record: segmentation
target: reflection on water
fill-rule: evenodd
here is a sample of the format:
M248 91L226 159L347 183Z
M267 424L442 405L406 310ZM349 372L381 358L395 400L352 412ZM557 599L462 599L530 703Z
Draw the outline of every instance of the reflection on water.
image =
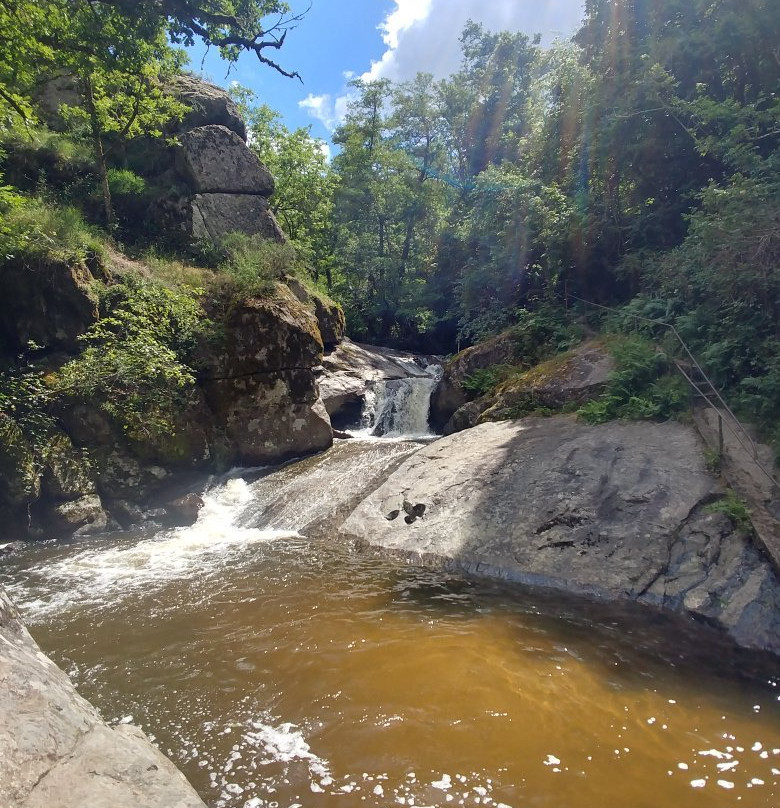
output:
M256 486L275 487L266 476L253 484L235 480L215 491L199 524L190 529L33 548L0 567L36 638L110 720L132 720L141 725L179 765L209 805L283 808L327 806L598 806L775 806L780 803L780 709L776 663L723 646L716 633L639 609L603 605L480 582L352 551L331 536L297 534L303 521L274 532L250 526L235 514L256 507Z

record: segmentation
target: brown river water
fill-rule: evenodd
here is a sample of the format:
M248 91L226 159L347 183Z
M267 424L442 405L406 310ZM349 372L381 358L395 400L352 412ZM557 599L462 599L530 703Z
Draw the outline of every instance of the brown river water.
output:
M1 562L0 577L20 607L35 638L110 722L134 721L178 764L209 806L259 808L356 808L360 806L544 806L549 808L780 806L780 667L776 659L737 651L709 629L638 607L610 605L418 567L353 548L316 520L319 513L346 503L355 486L414 448L409 442L376 442L338 445L332 452L267 474L245 474L212 485L198 523L191 528L126 533L34 547Z

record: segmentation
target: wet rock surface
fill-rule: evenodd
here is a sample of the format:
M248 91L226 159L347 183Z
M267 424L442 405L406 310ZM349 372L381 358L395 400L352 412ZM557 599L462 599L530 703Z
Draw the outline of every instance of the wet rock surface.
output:
M473 572L602 597L637 600L680 611L720 627L742 646L780 652L780 584L774 571L749 538L722 515L707 509L723 493L716 478L706 469L701 445L693 429L680 424L616 423L589 427L566 415L482 425L439 440L418 450L352 512L340 530L354 540L425 562L450 564Z
M55 805L60 808L204 808L204 804L174 765L153 746L138 727L127 725L111 728L100 717L95 709L78 695L68 677L42 653L23 625L13 605L0 587L0 716L0 804L6 808L35 808Z

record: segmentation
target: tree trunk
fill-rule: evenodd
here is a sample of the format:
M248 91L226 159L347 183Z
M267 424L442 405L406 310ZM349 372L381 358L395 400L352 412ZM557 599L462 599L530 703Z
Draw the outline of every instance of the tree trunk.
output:
M83 79L85 105L89 116L96 164L98 172L103 200L106 223L111 228L115 223L115 218L112 203L100 123L95 105L92 84L90 79L87 77Z

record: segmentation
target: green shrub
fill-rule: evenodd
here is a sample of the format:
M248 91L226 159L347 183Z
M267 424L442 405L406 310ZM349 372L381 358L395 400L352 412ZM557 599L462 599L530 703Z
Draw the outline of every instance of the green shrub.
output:
M41 372L31 365L19 368L10 368L0 372L0 414L13 421L29 444L38 452L42 451L55 428L55 422L48 410L53 398L53 392L47 385Z
M15 258L25 261L48 260L73 261L92 260L103 256L105 249L104 242L94 229L86 224L78 210L70 206L56 207L38 199L30 199L23 202L13 202L4 217L3 225L0 229L0 256L10 259Z
M110 190L113 198L124 196L138 196L142 195L146 192L147 186L146 181L142 177L127 169L110 168L107 173Z
M475 396L480 396L492 392L501 382L505 380L512 369L511 366L503 365L494 365L489 367L476 369L473 373L465 378L462 383L464 389Z
M689 402L689 391L683 379L674 372L666 354L641 337L633 336L613 340L610 347L615 360L616 369L611 376L606 390L599 398L589 402L578 410L578 414L589 423L601 423L616 419L642 420L672 418L684 412Z
M90 194L95 182L94 159L88 140L61 133L53 132L43 127L31 127L25 131L2 132L2 147L5 153L0 156L7 181L25 193L34 193L62 204L75 204L81 206Z
M273 293L276 283L286 275L296 274L296 256L294 248L288 243L281 244L265 239L260 236L250 236L240 233L230 233L217 243L206 242L201 245L200 258L207 265L216 267L215 284L231 296L242 297L264 297Z
M565 311L549 303L545 303L536 309L518 309L516 322L511 328L511 333L516 345L516 355L524 366L529 367L570 348L579 343L582 337L580 329L569 321Z
M706 506L705 510L714 513L722 513L728 517L736 529L743 531L747 533L752 533L754 529L752 523L751 514L745 502L738 497L733 491L728 491L722 498Z

